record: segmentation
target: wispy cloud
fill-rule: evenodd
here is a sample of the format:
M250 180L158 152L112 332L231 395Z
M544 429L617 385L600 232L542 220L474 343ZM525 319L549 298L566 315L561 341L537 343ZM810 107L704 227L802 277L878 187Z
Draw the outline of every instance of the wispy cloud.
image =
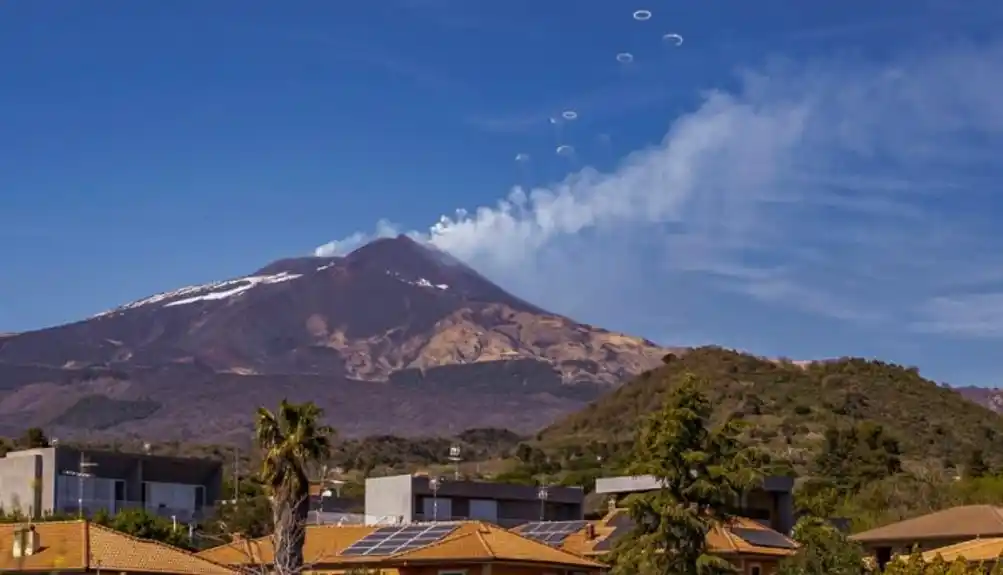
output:
M933 47L879 63L845 59L802 63L779 61L741 72L738 90L708 90L698 108L676 118L660 144L632 153L608 174L587 168L554 185L529 191L517 189L495 205L450 215L419 235L526 297L562 312L590 317L611 307L636 317L686 315L677 302L706 303L722 293L805 314L908 331L909 326L950 334L1003 336L1003 292L966 298L949 290L1003 265L1003 241L988 207L1003 144L1003 43Z

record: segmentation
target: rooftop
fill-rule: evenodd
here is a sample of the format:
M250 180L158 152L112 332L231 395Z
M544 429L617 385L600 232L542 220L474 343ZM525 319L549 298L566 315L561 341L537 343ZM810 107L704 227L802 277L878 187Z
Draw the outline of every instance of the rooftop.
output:
M37 572L103 570L136 573L157 573L183 575L237 575L234 570L181 549L158 542L136 538L86 521L56 521L36 523L33 527L38 536L39 548L32 554L17 558L13 553L16 531L25 526L14 524L0 524L0 571Z
M968 539L1003 536L1003 508L990 505L971 505L955 507L887 525L853 535L851 539L864 543L950 539Z
M477 521L398 526L392 527L319 525L307 527L304 557L306 564L327 566L348 565L374 565L387 566L450 562L488 562L531 563L565 568L600 569L604 565L565 550L542 543L491 524ZM237 566L252 563L268 564L273 560L274 551L270 537L251 540L239 540L223 546L203 551L200 556L218 563ZM412 530L407 537L391 534L395 530L401 532L407 529ZM439 536L418 533L438 528ZM400 543L409 539L417 544Z
M995 537L996 538L975 539L935 549L922 553L923 560L927 562L933 561L939 556L946 562L950 563L958 559L962 559L969 562L996 562L1003 554L1003 538ZM902 555L900 559L908 559L908 555Z
M715 553L725 555L747 555L781 557L788 556L794 553L797 547L793 540L751 519L734 517L729 524L715 526L706 537L709 550ZM625 509L615 509L599 520L589 522L581 528L567 535L559 544L562 549L584 556L595 556L610 552L616 540L628 533L635 526ZM535 527L531 525L518 528L524 532Z

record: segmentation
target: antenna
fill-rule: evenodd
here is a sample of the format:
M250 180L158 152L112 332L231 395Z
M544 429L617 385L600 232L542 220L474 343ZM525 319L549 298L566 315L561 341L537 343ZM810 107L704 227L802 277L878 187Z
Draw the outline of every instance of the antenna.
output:
M462 463L461 448L458 444L454 444L449 449L448 460L454 464L454 477L457 482L460 478L460 461Z

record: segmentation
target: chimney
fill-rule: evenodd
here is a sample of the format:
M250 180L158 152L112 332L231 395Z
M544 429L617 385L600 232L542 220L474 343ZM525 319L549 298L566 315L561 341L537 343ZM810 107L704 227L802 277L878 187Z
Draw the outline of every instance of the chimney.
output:
M17 558L34 555L40 548L40 538L33 524L28 526L20 527L15 530L13 541L13 556Z
M617 502L615 496L610 496L607 501L607 512L612 513L616 511L618 507L617 506Z
M592 540L596 538L595 526L592 522L588 522L586 526L586 540Z

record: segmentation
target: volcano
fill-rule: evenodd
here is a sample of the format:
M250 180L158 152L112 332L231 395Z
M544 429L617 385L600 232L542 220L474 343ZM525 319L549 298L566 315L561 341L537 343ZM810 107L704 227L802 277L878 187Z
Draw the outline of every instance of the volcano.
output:
M333 425L346 436L385 433L412 435L452 433L471 427L496 426L521 431L535 430L658 363L667 350L646 340L596 328L547 311L510 294L450 255L404 236L376 240L343 257L306 257L277 260L246 276L164 292L126 304L79 322L41 330L0 336L0 418L9 428L36 425L78 436L96 435L216 440L248 435L254 407L275 404L282 398L314 401L326 410Z

